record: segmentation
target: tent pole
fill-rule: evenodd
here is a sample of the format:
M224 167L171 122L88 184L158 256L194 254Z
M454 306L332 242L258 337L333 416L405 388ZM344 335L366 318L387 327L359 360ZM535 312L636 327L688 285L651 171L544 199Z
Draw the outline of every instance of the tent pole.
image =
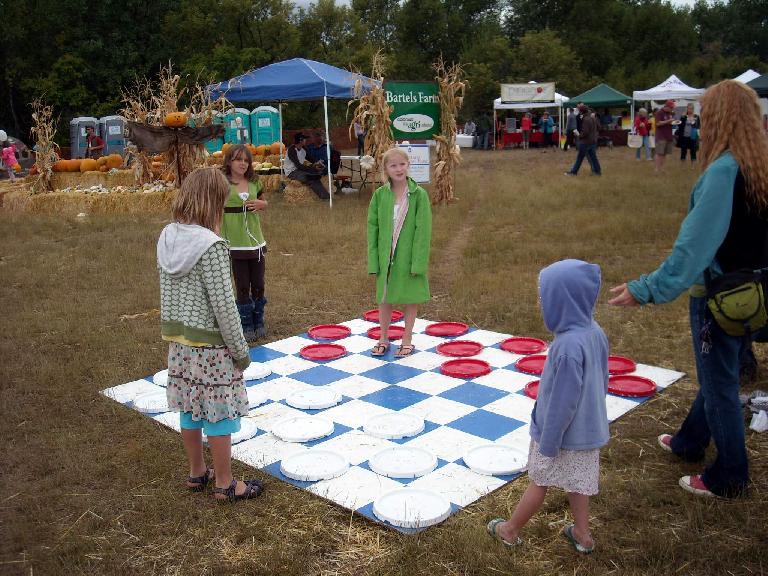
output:
M497 114L495 106L494 105L493 124L491 131L493 142L493 148L495 151L496 147L496 132Z
M285 182L284 181L283 176L283 132L282 109L282 102L278 102L279 110L279 141L281 145L279 153L280 157L280 169L281 183Z
M330 152L329 129L328 113L327 100L327 96L324 96L323 100L324 104L324 113L325 125L327 166L326 164L328 179L329 207L332 208L333 202L333 190L330 160Z

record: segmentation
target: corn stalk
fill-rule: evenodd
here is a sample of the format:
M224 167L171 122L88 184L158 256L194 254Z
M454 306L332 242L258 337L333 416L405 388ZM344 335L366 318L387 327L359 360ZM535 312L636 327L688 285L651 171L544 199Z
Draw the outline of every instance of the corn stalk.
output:
M381 157L394 143L390 115L393 108L386 102L386 93L384 89L384 78L385 58L380 50L372 57L372 72L367 84L360 76L355 82L352 100L348 104L348 112L351 106L355 106L352 119L350 123L350 138L352 138L354 123L359 123L367 132L364 145L364 154L372 156L374 160L373 167L375 174L375 181L381 183L382 174Z
M454 172L461 160L459 147L456 143L456 117L462 106L466 84L464 80L464 70L460 64L454 64L447 66L441 56L433 66L436 73L435 79L438 85L438 92L440 104L441 129L440 134L435 136L437 161L435 167L435 185L432 191L432 204L451 203L454 199Z
M57 120L53 121L53 110L52 106L44 104L41 99L36 99L31 103L33 124L31 133L36 145L36 163L38 175L31 188L33 194L53 191L52 182L53 165L59 158L54 141Z

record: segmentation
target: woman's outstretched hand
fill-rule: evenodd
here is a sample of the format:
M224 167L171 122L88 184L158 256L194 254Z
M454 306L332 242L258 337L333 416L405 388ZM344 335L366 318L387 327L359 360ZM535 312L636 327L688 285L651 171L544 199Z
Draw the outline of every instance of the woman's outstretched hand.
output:
M631 306L638 306L639 304L629 290L626 283L620 285L610 289L609 292L614 296L607 302L611 305L628 307Z

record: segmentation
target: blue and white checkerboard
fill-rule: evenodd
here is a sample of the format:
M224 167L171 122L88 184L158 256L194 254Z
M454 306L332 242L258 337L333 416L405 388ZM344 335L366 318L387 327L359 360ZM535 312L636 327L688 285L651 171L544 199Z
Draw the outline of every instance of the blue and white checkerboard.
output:
M250 411L248 416L260 429L256 436L233 446L233 457L265 472L381 523L373 514L372 504L379 495L402 486L424 488L440 494L450 501L454 512L519 476L486 476L473 472L463 463L462 456L473 447L491 442L513 446L524 453L528 451L530 415L535 402L524 394L523 387L535 377L515 371L514 364L521 356L504 351L498 345L510 335L475 328L459 338L477 341L486 347L475 357L487 361L493 369L490 374L469 381L441 375L438 367L449 358L435 352L437 345L449 339L427 335L424 330L432 321L416 319L413 342L418 351L404 359L394 359L394 345L384 357L371 357L370 350L374 342L366 336L367 329L378 325L361 319L355 319L341 324L351 328L351 336L335 341L346 347L348 355L326 363L310 361L299 357L299 349L314 342L305 333L251 349L252 361L266 364L273 371L269 377L246 383L268 396L269 401ZM438 467L421 478L397 480L378 475L369 468L367 460L379 451L399 444L423 448L438 456ZM314 447L321 447L343 453L352 465L345 474L330 480L303 482L287 478L280 471L281 459ZM318 413L334 422L335 430L331 436L307 443L291 443L280 440L269 432L273 424L289 416ZM397 411L418 415L425 419L425 430L416 436L397 440L378 439L363 432L363 427L370 416ZM300 410L286 405L285 400L292 392L314 386L327 386L342 394L341 404L323 410ZM128 406L138 393L159 389L149 377L102 391L108 396ZM685 375L679 372L638 364L635 374L649 378L662 390ZM608 417L613 421L646 400L625 398L609 395L607 399ZM178 414L169 412L152 416L159 422L179 430ZM416 530L396 528L404 533Z

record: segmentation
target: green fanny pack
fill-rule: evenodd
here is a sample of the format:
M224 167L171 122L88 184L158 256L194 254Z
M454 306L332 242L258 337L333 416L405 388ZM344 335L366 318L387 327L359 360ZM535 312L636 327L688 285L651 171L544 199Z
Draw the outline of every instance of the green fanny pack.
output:
M707 305L717 323L729 336L744 336L755 332L768 324L768 311L765 298L768 273L764 270L755 271L749 270L741 270L712 278L708 270L705 274L707 297Z

